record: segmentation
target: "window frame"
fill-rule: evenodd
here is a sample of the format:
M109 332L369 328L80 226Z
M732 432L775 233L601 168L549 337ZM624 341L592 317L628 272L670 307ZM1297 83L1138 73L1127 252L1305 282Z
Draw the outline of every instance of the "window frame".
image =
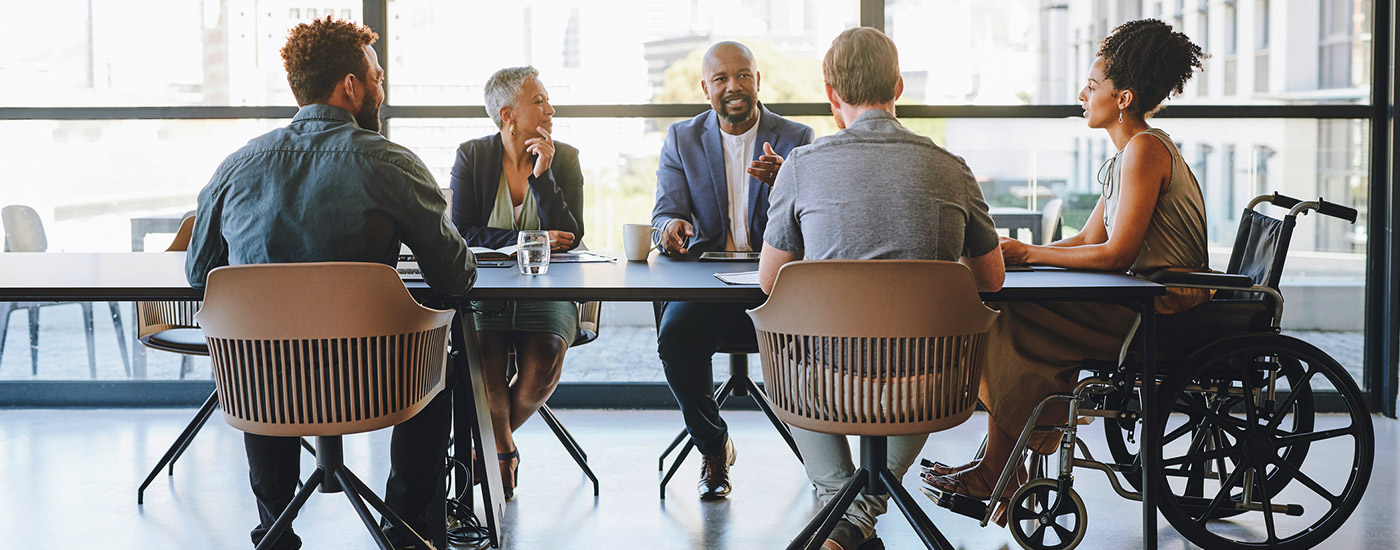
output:
M1275 105L1178 105L1162 111L1161 118L1243 119L1258 118L1287 119L1367 119L1371 122L1370 205L1366 268L1365 380L1370 404L1388 416L1395 417L1399 345L1386 345L1400 340L1400 258L1400 239L1389 239L1390 229L1400 226L1400 217L1390 201L1399 189L1394 176L1394 92L1389 64L1397 0L1374 0L1370 2L1372 14L1371 61L1371 98L1368 104ZM242 119L291 119L298 109L292 106L171 106L157 107L0 107L0 120ZM900 105L901 118L1070 118L1080 116L1079 105L985 106L943 105ZM557 116L586 118L689 117L710 108L705 104L615 104L611 105L556 105ZM482 105L394 105L387 91L382 114L385 134L391 136L394 118L485 118L487 113ZM388 0L363 0L363 22L385 37L388 24ZM885 0L858 0L861 25L886 29ZM769 103L770 108L791 116L828 116L830 107L823 103ZM391 43L386 38L373 45L388 72ZM1203 16L1197 24L1209 33L1209 1L1200 0L1194 8ZM1187 9L1183 0L1173 1L1173 18ZM1201 45L1210 50L1210 36L1203 36Z

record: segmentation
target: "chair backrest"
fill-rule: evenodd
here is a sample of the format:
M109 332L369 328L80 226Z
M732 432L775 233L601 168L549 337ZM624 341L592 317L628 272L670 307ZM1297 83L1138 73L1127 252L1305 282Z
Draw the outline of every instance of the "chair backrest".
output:
M171 243L166 250L168 252L176 252L187 251L191 240L195 220L193 215L188 215L182 219L181 224L176 233Z
M1247 275L1258 285L1278 289L1297 216L1287 214L1281 221L1247 207L1242 215L1226 273ZM1216 300L1239 299L1263 299L1258 293L1231 291L1220 291L1215 294Z
M199 328L194 317L200 306L200 302L194 301L172 302L136 302L138 340L145 344L149 345L147 337L167 330ZM184 218L167 252L179 252L186 251L191 239L194 222L193 215Z
M1054 242L1059 237L1058 230L1061 225L1061 218L1063 207L1063 200L1059 198L1055 198L1046 202L1042 209L1041 222L1041 236L1042 242L1037 244L1048 244Z
M449 328L453 313L421 307L410 295L393 267L369 263L331 262L321 263L247 265L217 268L209 274L204 304L195 318L208 341L215 382L225 419L239 430L266 435L295 436L337 435L367 431L394 425L415 415L442 389Z
M766 393L777 415L789 424L813 431L861 435L901 435L939 431L959 424L969 418L975 406L986 335L998 313L982 304L969 269L959 263L927 260L827 260L794 262L782 266L768 302L749 312L757 332Z
M9 205L0 210L0 220L3 224L5 234L4 251L9 252L47 252L47 238L41 220L37 212L31 207L24 205Z

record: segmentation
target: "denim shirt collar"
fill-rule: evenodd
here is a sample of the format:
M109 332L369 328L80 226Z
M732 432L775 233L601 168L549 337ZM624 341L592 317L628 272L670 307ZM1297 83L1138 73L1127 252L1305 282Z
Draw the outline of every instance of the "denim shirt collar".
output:
M299 122L311 120L330 120L344 122L358 125L352 113L340 107L327 104L309 104L301 107L294 117L293 122Z

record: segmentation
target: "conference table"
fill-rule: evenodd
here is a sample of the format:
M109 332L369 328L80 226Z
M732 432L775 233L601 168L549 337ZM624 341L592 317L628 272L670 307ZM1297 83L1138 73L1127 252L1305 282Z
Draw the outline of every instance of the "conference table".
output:
M474 288L464 297L453 297L434 291L421 281L407 279L404 284L417 299L430 306L455 308L464 313L471 300L673 301L759 302L766 297L756 285L729 285L714 277L715 273L752 271L756 262L701 262L653 255L647 262L554 263L545 275L525 276L513 267L480 267ZM0 301L73 301L202 300L202 290L189 287L184 274L184 253L0 253ZM1154 380L1155 323L1153 299L1166 293L1164 287L1126 274L1038 268L1028 271L1009 271L1001 291L982 294L987 302L1036 301L1092 301L1120 303L1141 313L1144 380ZM454 347L466 353L453 354L460 380L455 407L457 426L470 426L474 442L486 457L495 453L474 331L463 330L460 313L453 329ZM1144 548L1156 549L1158 492L1146 473L1161 469L1161 442L1153 429L1146 429L1140 446L1144 467L1142 511ZM498 468L484 468L483 496L488 531L494 546L498 545L503 506ZM1153 425L1156 409L1154 391L1141 392L1146 424Z

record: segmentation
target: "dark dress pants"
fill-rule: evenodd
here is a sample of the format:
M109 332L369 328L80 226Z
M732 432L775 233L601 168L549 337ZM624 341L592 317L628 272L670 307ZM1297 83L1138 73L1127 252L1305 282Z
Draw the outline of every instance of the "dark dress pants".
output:
M437 499L444 487L444 470L451 418L451 389L445 389L418 414L393 428L390 452L391 470L387 481L384 500L388 506L398 514L420 535L432 541L445 527L442 519L441 502ZM298 438L265 436L245 433L245 449L248 457L251 487L257 501L260 523L251 533L253 543L259 542L293 498L299 476L300 446ZM301 546L301 540L288 527L274 547L278 549L295 550ZM406 535L387 530L390 540L407 540Z
M712 357L722 346L757 345L753 323L745 311L759 304L688 302L667 302L663 303L658 328L658 350L669 386L678 402L689 434L701 453L711 455L722 453L727 439L727 427L720 416L714 393Z

